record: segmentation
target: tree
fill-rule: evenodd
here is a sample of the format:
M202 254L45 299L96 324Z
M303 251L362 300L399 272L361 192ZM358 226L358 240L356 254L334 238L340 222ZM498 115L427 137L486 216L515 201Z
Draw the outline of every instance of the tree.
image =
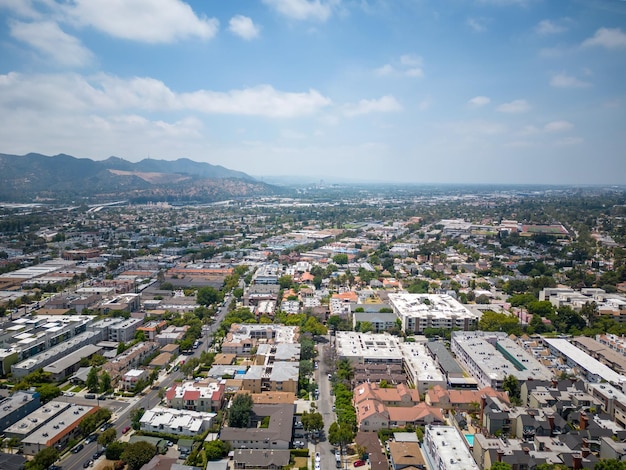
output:
M26 470L45 470L55 462L59 458L59 454L58 450L53 447L47 447L38 452L34 457L32 461L26 462L25 466Z
M315 412L309 413L305 411L302 416L301 420L303 425L304 430L308 432L316 431L320 431L324 428L324 424L323 417L319 412Z
M228 454L229 448L228 444L218 439L205 443L204 451L208 461L212 461L219 460Z
M243 428L248 426L253 406L253 401L251 395L245 393L236 395L233 400L229 412L229 426L234 427Z
M35 389L40 394L40 398L43 403L45 403L63 394L60 388L51 384L42 384Z
M509 375L503 380L502 389L507 392L512 403L518 405L520 404L520 393L521 391L518 379L514 375Z
M335 254L332 258L333 262L339 265L343 265L348 264L348 255L343 253Z
M125 449L128 444L125 442L118 441L114 441L107 446L105 453L106 459L115 461L120 460L121 456Z
M505 462L494 462L494 463L490 468L490 470L512 470L513 467L509 464Z
M181 371L184 375L189 376L193 375L193 374L195 370L200 364L200 359L196 358L190 358L185 361L185 362L180 368Z
M615 460L617 459L602 459L594 465L594 470L626 470L626 462Z
M293 281L293 280L292 276L288 275L283 275L278 279L278 283L281 289L287 289L292 285Z
M134 409L131 413L131 420L132 428L135 430L139 430L141 426L141 422L140 424L141 419L145 412L145 408L137 408L139 409Z
M310 316L306 321L304 325L301 327L301 331L310 333L313 335L325 335L327 332L327 328L314 317Z
M98 436L97 440L98 444L103 445L101 446L106 447L113 442L114 442L117 437L117 432L115 428L108 428Z
M509 334L517 334L521 333L521 328L516 317L503 313L499 313L492 311L485 311L482 315L478 323L478 329L485 331L503 331Z
M120 456L122 460L128 464L128 470L140 470L143 465L147 463L156 455L157 451L156 446L150 443L143 441L139 441L139 442L128 444Z
M89 372L86 381L86 385L89 391L92 392L97 392L99 388L99 381L98 372L97 368L93 367L92 367Z
M337 422L333 422L329 428L328 439L331 444L343 447L352 441L354 437L354 432L352 428L348 425L343 423L338 425Z
M104 371L100 377L100 390L103 394L104 393L108 392L111 388L111 378L108 372Z
M198 304L205 306L211 305L221 300L221 293L216 289L210 286L205 286L198 289L196 297Z

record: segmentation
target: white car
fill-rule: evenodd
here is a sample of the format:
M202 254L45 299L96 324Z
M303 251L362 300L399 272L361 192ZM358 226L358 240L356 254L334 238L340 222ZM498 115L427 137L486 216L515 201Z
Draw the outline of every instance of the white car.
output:
M316 462L315 465L315 470L321 470L320 462Z
M315 456L315 460L316 464L320 463L321 459L320 453L318 452L316 452Z
M66 392L65 391L64 396L68 397L72 397L76 394L73 392L68 392L70 391Z

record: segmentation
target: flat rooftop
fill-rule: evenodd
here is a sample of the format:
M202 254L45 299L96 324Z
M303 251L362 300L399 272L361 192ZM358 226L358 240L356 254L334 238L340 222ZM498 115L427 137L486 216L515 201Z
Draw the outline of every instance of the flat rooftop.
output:
M402 362L402 352L399 346L400 343L397 337L387 334L362 333L343 331L337 331L335 337L337 354L339 358L351 358L366 362Z
M478 466L470 453L463 436L452 426L426 426L426 434L429 438L428 446L432 442L433 452L439 456L443 464L443 469L448 469L479 470Z
M456 318L478 319L479 315L469 310L451 296L446 294L419 294L397 293L389 293L388 297L395 310L400 316L404 317L423 318L429 316L435 318L447 319Z

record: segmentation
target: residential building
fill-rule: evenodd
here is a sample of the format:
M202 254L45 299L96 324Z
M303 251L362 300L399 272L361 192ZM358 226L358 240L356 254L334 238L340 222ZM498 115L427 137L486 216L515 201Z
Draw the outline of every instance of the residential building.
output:
M403 330L408 334L423 333L426 328L438 328L449 329L456 328L467 331L475 327L480 317L477 313L471 311L451 296L446 294L420 294L390 293L388 297L394 312L401 321Z
M346 359L353 363L392 363L403 364L403 356L399 347L400 341L398 337L387 334L361 333L346 331L337 331L335 335L335 346L337 353L338 359Z
M0 400L0 429L6 429L32 412L41 406L40 397L39 392L21 391L17 391L8 397Z
M53 400L33 411L25 417L5 429L4 432L5 436L9 438L14 437L21 440L34 431L44 425L71 406L71 403Z
M223 408L225 397L225 384L213 381L209 382L205 381L196 382L188 381L178 384L174 384L166 393L167 406L176 409L183 409L195 411L212 412L216 412Z
M101 351L101 347L94 345L85 345L79 349L68 354L52 363L47 365L43 368L44 372L50 373L51 377L54 382L60 382L71 375L79 369L80 365L81 359L86 358L90 358Z
M422 448L425 457L428 464L432 469L445 470L479 470L479 468L465 443L465 439L454 426L426 426Z
M399 345L403 355L404 369L406 372L409 382L415 386L420 394L424 394L430 389L438 385L444 387L447 385L446 378L428 352L424 343L420 342L404 342Z
M501 391L504 379L510 375L515 375L521 382L529 379L538 380L551 380L552 374L545 367L510 339L502 332L488 332L476 331L472 332L452 331L451 351L455 354L457 359L477 381L480 387L491 387Z
M95 413L98 408L89 406L72 404L72 405L32 432L22 440L22 447L25 455L34 455L45 448L54 447L60 450L79 434L79 423L86 417Z
M253 410L253 419L250 428L244 428L224 427L221 432L220 437L222 441L229 442L232 448L237 449L289 449L292 436L294 409L294 404L273 404L271 405L254 405ZM265 416L270 416L269 425L267 428L259 427L258 423L262 421Z
M148 371L143 369L131 369L123 374L122 378L119 385L123 390L127 391L131 391L135 390L137 383L148 378Z
M178 410L157 406L145 412L140 421L141 429L145 431L157 432L187 436L192 436L201 434L212 426L217 413L202 412L187 410Z
M113 324L109 328L109 341L125 342L123 343L129 342L133 340L137 329L143 322L143 320L139 318L128 318L122 322Z

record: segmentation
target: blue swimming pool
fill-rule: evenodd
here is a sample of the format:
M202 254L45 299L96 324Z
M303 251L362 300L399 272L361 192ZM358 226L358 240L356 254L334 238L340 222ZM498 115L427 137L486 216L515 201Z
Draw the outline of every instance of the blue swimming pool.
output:
M474 443L474 434L465 434L465 437L470 447L473 447Z

